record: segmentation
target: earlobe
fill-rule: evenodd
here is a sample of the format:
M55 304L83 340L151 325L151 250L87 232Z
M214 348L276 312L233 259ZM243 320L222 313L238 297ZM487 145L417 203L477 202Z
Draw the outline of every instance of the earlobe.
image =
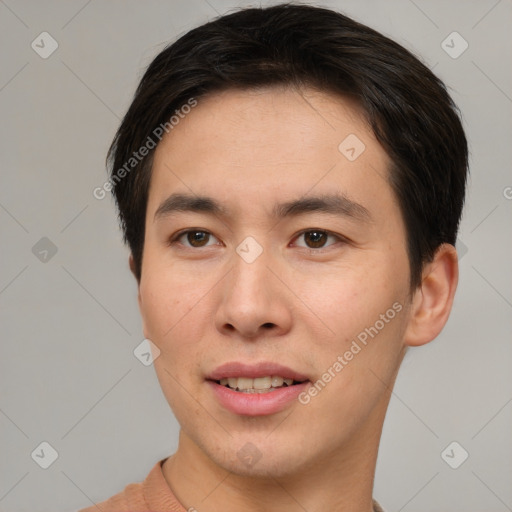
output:
M458 281L458 260L455 248L450 244L442 244L437 250L432 261L424 267L421 286L414 293L409 321L404 338L405 344L409 346L418 346L426 344L437 337L446 323L450 314Z

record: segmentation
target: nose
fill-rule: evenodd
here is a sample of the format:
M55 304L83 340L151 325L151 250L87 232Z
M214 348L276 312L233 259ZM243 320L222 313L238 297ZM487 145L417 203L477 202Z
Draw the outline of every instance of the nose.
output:
M262 337L277 336L285 334L291 329L292 319L292 302L293 296L280 279L275 276L280 274L276 261L265 251L252 262L247 261L234 252L232 269L222 281L221 298L215 317L216 328L224 335L237 335L241 338L253 340Z

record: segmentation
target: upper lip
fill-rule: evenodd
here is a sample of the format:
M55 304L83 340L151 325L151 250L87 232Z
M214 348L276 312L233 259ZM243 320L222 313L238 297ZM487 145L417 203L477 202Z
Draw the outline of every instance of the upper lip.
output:
M228 362L219 366L208 375L206 379L218 381L224 378L236 378L241 377L254 378L270 376L279 376L297 381L302 381L309 380L308 377L288 367L268 361L261 361L263 362L249 364L240 362Z

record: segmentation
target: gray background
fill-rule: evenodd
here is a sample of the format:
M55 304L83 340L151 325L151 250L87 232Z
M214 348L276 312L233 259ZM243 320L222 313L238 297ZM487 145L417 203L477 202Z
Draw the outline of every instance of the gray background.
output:
M247 2L221 0L129 1L78 0L65 2L0 0L0 69L1 167L0 216L2 229L0 291L2 332L0 417L1 441L0 474L0 512L68 512L108 498L132 482L141 481L156 462L176 449L178 427L160 389L152 366L145 366L132 354L143 338L136 300L136 285L127 267L128 251L122 244L112 199L95 200L91 191L106 181L104 159L109 144L145 67L166 43L196 25ZM373 1L338 0L320 4L340 10L385 33L419 55L446 82L461 109L471 148L471 177L460 235L460 283L451 318L439 338L427 346L411 350L404 361L386 419L376 476L375 495L387 511L422 512L512 511L512 379L511 364L512 296L510 257L512 253L511 96L511 0L441 1L413 0ZM458 469L450 468L440 454L454 440L470 454ZM45 30L60 44L50 58L42 59L30 45ZM45 470L30 456L44 440L58 452L58 458ZM457 59L447 54L441 43L456 30L470 45ZM463 48L461 39L448 40L452 53ZM458 447L450 454L455 463L463 451Z

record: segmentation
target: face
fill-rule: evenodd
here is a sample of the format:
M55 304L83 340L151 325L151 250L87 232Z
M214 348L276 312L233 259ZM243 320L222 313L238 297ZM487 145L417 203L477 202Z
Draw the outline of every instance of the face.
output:
M156 149L149 192L139 302L145 334L161 351L154 364L162 390L180 424L183 439L221 467L242 475L289 475L329 460L377 435L389 398L389 389L404 353L404 334L408 321L409 268L404 223L388 181L389 158L376 140L355 104L343 99L308 89L302 93L288 89L269 88L256 91L227 91L204 98L169 133Z

